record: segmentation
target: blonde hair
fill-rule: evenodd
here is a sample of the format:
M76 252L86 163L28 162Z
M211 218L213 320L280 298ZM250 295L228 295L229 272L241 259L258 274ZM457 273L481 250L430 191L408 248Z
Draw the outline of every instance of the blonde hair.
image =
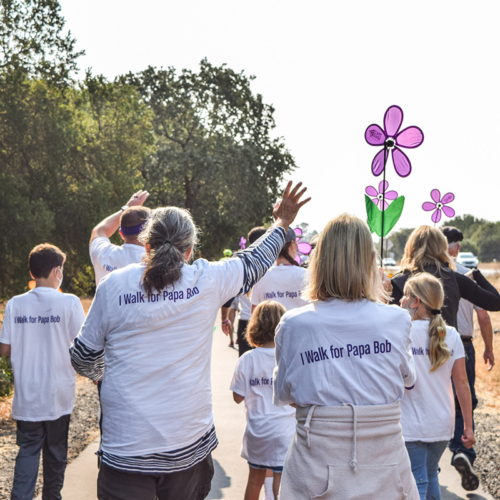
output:
M245 336L249 344L254 347L260 347L269 342L274 340L275 334L275 330L286 311L285 307L281 304L275 301L264 301L259 304L254 311L249 322Z
M377 301L381 298L387 298L387 294L382 288L375 257L376 253L370 231L366 223L357 217L347 214L342 214L329 222L319 237L315 251L309 267L310 271L310 281L302 295L306 300L319 301L336 298L352 301L366 298L372 301Z
M428 273L419 273L407 280L404 289L404 295L412 297L418 297L429 313L433 316L430 322L429 330L430 344L429 355L432 366L430 372L434 371L446 362L450 356L450 351L445 341L446 337L446 324L440 312L444 302L444 292L443 287L439 279Z
M454 270L455 266L448 253L448 241L442 232L438 229L425 225L417 228L412 232L405 246L403 258L401 262L401 271L407 271L411 273L420 272L424 272L424 267L430 264L434 264L440 273L441 267L446 264Z

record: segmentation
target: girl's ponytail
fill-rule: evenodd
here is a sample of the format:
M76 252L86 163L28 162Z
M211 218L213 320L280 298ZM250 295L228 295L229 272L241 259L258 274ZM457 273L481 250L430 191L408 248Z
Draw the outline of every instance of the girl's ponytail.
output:
M446 343L446 324L441 314L441 310L444 302L444 292L443 287L439 279L428 273L419 273L408 279L404 288L404 294L413 297L418 297L429 313L433 315L432 319L430 320L429 331L430 342L429 355L432 367L430 371L435 371L449 359L450 355L450 351Z
M290 245L291 247L291 242L289 242L284 245L279 255L279 257L283 257L284 258L292 265L300 267L297 261L292 258L289 253Z

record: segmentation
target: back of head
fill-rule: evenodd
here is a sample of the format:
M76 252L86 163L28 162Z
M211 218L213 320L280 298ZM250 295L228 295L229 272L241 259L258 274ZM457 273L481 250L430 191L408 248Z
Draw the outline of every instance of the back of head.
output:
M296 234L293 229L289 227L286 234L285 240L285 244L279 253L278 258L283 258L287 260L291 265L300 267L300 264L291 256L289 251L292 245L292 242L296 241Z
M63 266L67 256L56 246L47 243L38 245L31 250L29 257L29 267L33 278L38 279L43 278L45 279L49 277L51 270L57 267Z
M149 249L145 255L144 260L146 267L143 279L143 286L148 294L163 290L179 281L182 276L182 268L185 262L185 253L191 249L197 242L198 231L189 212L177 207L164 207L152 211L151 216L139 237L140 241Z
M338 298L351 301L366 298L376 302L383 293L376 264L374 244L367 224L359 218L346 214L342 214L329 222L319 237L314 256L309 267L310 273L310 282L303 295L307 300L326 300L330 298Z
M441 310L444 303L444 291L441 281L434 276L428 273L419 273L409 278L405 283L404 292L405 296L414 297L418 297L428 312L432 317L429 327L430 345L429 354L432 366L431 371L433 371L446 362L450 356L450 352L445 341L446 337L446 324L441 314Z
M254 243L256 241L268 231L265 227L259 226L261 227L256 227L251 230L248 234L247 238L250 245Z
M445 226L440 228L440 230L446 238L448 243L448 253L451 255L456 255L460 249L461 243L459 242L463 241L463 233L458 229L454 227L450 226Z
M401 264L401 270L411 272L409 273L423 272L425 267L429 265L434 265L439 270L444 266L454 267L453 263L448 253L448 243L446 238L440 230L436 228L424 225L417 228L412 232L405 246L404 255Z
M135 239L145 226L146 223L150 217L151 211L149 208L141 206L134 206L127 209L121 214L120 221L120 229L126 242L129 239Z
M260 347L269 342L274 340L276 328L286 311L285 307L281 304L275 301L264 301L259 304L253 312L247 328L246 338L250 345L256 347Z

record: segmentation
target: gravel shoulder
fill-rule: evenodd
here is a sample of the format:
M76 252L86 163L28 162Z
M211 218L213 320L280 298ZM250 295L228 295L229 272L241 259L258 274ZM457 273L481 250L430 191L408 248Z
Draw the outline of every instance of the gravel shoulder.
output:
M496 500L500 500L500 414L489 410L480 410L474 412L476 444L475 447L477 454L477 458L474 465L474 469L479 476L484 487Z
M68 463L71 463L88 444L93 441L99 433L98 417L99 413L99 404L96 386L90 380L77 376L75 404L70 423L69 436ZM16 423L11 419L5 419L0 422L0 457L1 461L0 472L0 500L9 500L14 472L15 460L18 450L16 443ZM42 479L42 468L40 466L35 496L41 491Z

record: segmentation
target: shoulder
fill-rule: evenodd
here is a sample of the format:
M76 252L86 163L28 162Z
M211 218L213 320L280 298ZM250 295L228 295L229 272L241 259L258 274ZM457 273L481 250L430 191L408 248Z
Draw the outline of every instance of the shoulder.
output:
M283 315L281 319L280 324L285 327L300 328L314 324L316 318L318 318L318 313L316 309L316 304L313 302L301 307L295 308L288 311Z
M456 262L455 261L456 271L461 274L465 274L469 272L469 269Z
M90 250L91 252L104 249L104 248L111 247L117 247L116 245L112 244L108 238L104 237L97 237L91 242L90 246Z
M70 304L74 305L75 304L81 304L80 298L73 294L66 293L62 293L63 300Z

